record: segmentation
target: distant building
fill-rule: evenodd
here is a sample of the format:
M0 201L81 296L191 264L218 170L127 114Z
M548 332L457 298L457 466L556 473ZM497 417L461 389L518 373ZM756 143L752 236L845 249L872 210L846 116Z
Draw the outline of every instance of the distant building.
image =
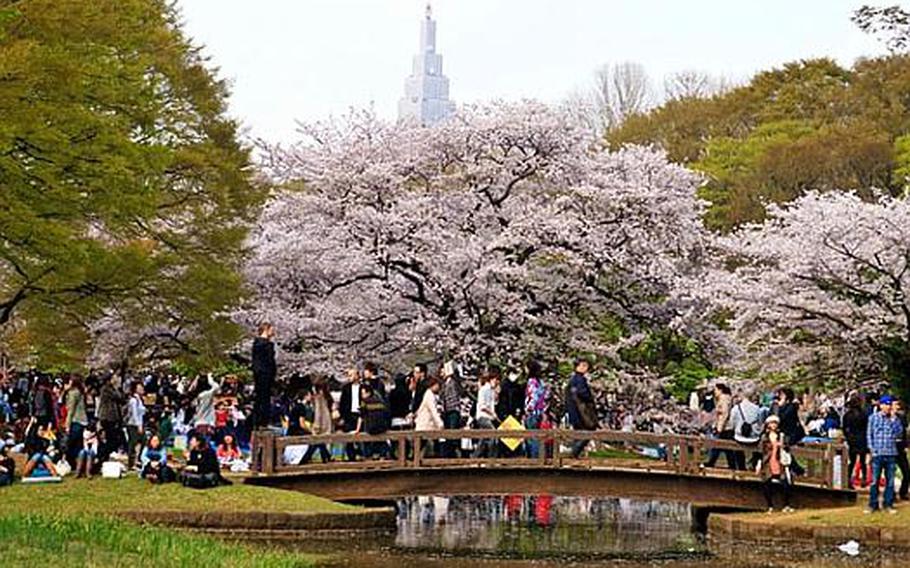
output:
M443 63L442 56L436 52L436 22L432 19L432 8L428 3L425 18L422 22L421 27L419 53L413 57L412 73L405 81L405 95L399 102L399 119L416 121L423 125L432 125L450 116L455 111L455 104L449 100L449 80L443 73Z

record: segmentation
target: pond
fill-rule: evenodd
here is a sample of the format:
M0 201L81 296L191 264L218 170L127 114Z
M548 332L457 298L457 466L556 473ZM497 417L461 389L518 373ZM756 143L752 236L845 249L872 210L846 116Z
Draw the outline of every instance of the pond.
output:
M671 568L812 568L874 566L885 568L910 566L910 557L881 555L864 551L859 557L849 558L834 550L824 552L786 548L776 545L739 547L728 544L713 549L697 530L694 511L689 504L619 498L568 497L548 495L511 495L460 497L430 496L410 497L396 502L397 530L368 535L354 534L277 543L304 552L332 555L328 566L339 568L367 566L378 568L456 567L519 568L559 565L637 568L656 566Z

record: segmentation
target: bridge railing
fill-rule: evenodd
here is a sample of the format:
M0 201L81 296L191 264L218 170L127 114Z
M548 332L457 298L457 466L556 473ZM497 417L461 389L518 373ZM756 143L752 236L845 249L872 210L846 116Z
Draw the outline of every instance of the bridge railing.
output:
M351 434L336 434L316 436L280 436L267 432L255 432L253 444L253 472L267 475L318 472L361 470L499 467L631 469L678 474L719 476L735 479L755 479L757 475L751 466L753 455L760 452L759 446L703 437L606 430L588 431L566 430L463 430L433 431L390 431L379 435ZM838 443L813 443L793 447L790 452L806 472L798 481L829 488L846 488L848 480L846 445ZM383 458L308 464L286 463L283 458L288 447L320 444L328 447L355 444L362 447L385 448ZM742 452L748 469L703 468L710 450ZM462 440L470 440L475 448L484 442L497 448L496 455L463 455ZM576 459L566 450L579 440L589 440L587 455ZM452 457L443 451L445 441L450 441L459 457ZM521 441L515 452L506 451L503 441ZM537 446L536 453L526 451L532 443Z

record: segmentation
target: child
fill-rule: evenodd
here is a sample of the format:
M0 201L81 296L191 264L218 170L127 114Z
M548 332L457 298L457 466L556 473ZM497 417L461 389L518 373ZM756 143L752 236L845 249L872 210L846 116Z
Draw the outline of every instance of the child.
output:
M227 433L224 437L223 442L218 446L216 454L221 467L225 469L230 469L234 462L242 459L241 453L232 435Z
M96 426L93 423L85 428L83 432L83 447L80 451L77 457L76 470L76 478L84 477L91 479L95 461L97 457L99 448L99 441Z

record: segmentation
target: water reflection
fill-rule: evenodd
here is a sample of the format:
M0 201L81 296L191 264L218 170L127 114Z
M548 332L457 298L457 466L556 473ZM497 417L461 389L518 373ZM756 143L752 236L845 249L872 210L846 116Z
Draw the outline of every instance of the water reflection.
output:
M692 515L690 507L685 504L612 498L564 497L548 495L511 495L506 496L456 497L432 496L411 497L398 502L398 528L395 544L399 549L426 550L449 552L482 552L521 558L572 555L634 555L694 551L697 545L692 530Z

